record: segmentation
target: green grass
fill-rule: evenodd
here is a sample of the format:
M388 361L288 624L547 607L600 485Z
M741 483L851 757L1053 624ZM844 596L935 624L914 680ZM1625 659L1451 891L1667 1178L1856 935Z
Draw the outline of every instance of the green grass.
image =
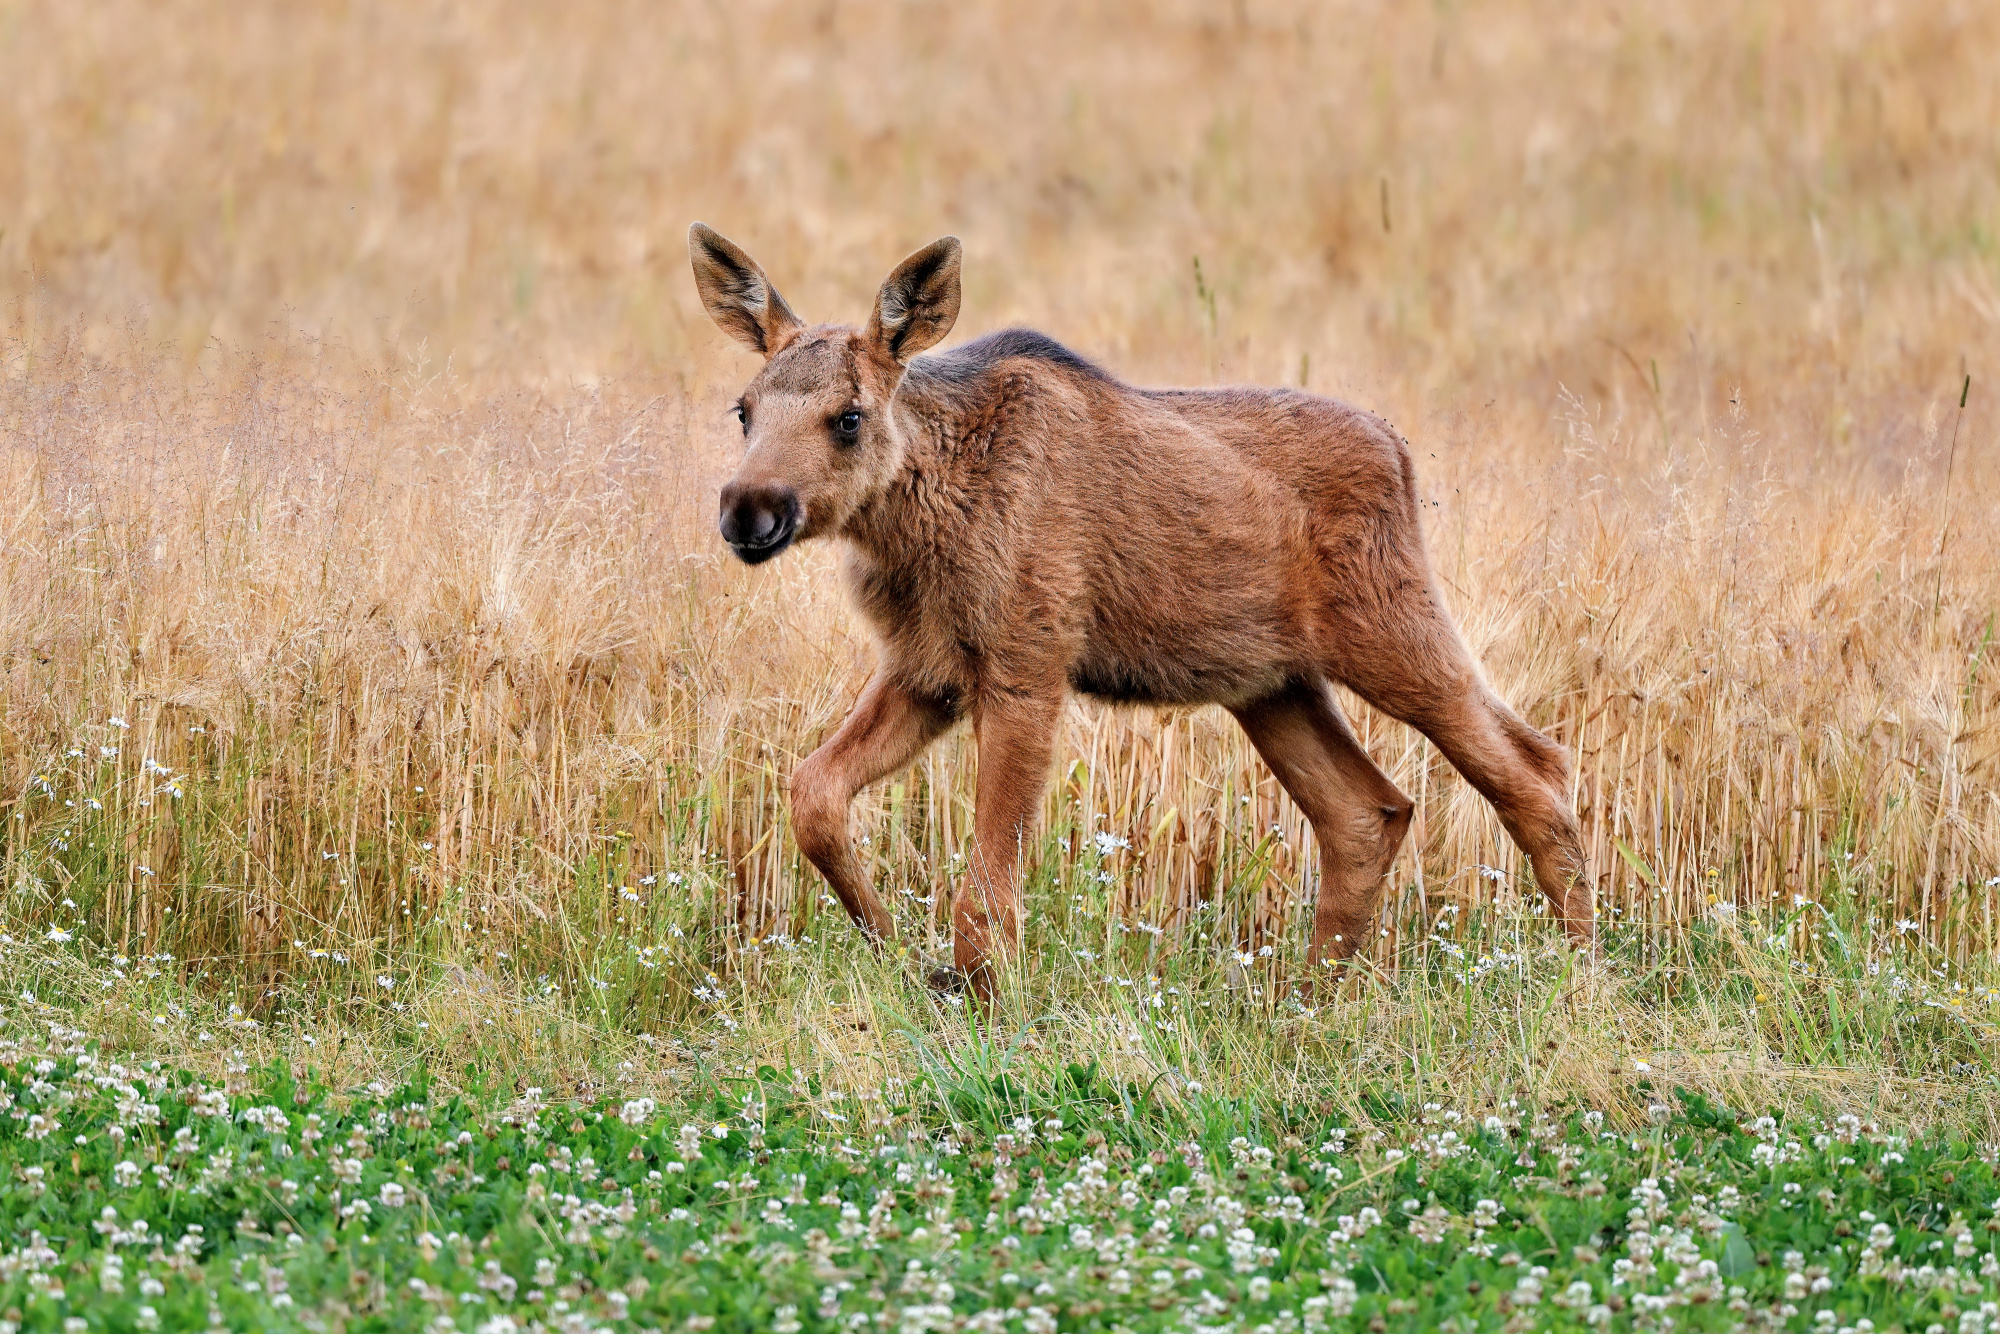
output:
M1957 965L1902 924L1877 920L1875 871L1861 862L1774 921L1719 906L1681 929L1607 928L1601 959L1580 960L1533 908L1453 908L1305 995L1297 923L1246 949L1243 885L1164 927L1122 914L1091 857L1033 879L1027 937L991 1030L922 985L929 959L949 949L932 903L898 894L899 944L875 954L831 917L796 936L754 937L710 911L713 870L689 866L696 889L609 863L576 867L562 894L594 931L557 917L534 935L486 929L469 903L434 903L397 939L315 934L281 970L224 954L180 958L164 939L128 956L95 854L112 837L82 814L66 849L16 843L0 961L8 1104L0 1112L0 1332L158 1329L479 1330L1051 1330L1302 1331L1646 1329L2000 1330L1993 1138L2000 1138L1999 993L1990 963ZM197 939L204 900L188 888L165 935Z
M678 1096L559 1101L408 1082L339 1091L281 1061L257 1070L231 1059L219 1085L166 1063L120 1064L55 1011L17 1003L7 1021L5 1114L0 1114L0 1311L4 1330L725 1330L1435 1330L1682 1329L1987 1330L2000 1306L1994 1149L1950 1135L1901 1137L1855 1118L1778 1120L1639 1085L1646 1108L1638 1129L1609 1129L1601 1110L1502 1103L1484 1118L1429 1104L1379 1105L1370 1124L1334 1111L1111 1078L1093 1064L1048 1069L978 1043L918 1076L855 1089L767 1066L744 1078L698 1077Z

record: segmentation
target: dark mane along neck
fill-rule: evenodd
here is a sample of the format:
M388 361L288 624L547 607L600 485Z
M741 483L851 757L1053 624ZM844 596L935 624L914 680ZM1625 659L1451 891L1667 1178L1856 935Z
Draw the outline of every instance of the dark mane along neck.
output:
M914 359L907 368L906 383L916 380L918 389L967 385L977 381L1001 361L1018 358L1042 362L1070 373L1106 383L1115 379L1108 372L1054 339L1031 329L1013 328L988 334L960 346Z

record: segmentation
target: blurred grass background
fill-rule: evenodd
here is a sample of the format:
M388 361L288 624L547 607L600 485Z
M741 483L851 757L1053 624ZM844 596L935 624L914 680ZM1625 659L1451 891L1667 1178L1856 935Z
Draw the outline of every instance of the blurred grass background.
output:
M916 970L863 958L785 829L784 777L846 710L870 659L818 549L750 573L713 537L713 489L733 463L726 404L754 368L700 313L681 237L701 217L749 248L807 318L855 319L892 262L944 231L967 241L965 336L1028 322L1141 383L1298 383L1385 412L1413 441L1446 594L1505 695L1570 748L1615 978L1566 1048L1507 1018L1576 1010L1520 860L1487 809L1417 735L1354 706L1372 753L1421 804L1363 981L1317 1017L1282 1005L1317 855L1299 815L1221 714L1074 709L1052 789L1026 990L1086 1047L1139 1033L1132 1060L1234 1060L1241 1079L1324 1078L1331 1063L1464 1071L1482 1054L1572 1085L1672 1049L1704 1071L1834 1071L1856 1089L1992 1069L1991 962L2000 889L2000 701L1991 664L1999 573L1993 387L2000 333L2000 12L1979 4L850 4L130 4L0 4L0 833L8 920L111 987L172 984L282 1025L371 1016L426 1050L450 1020L553 1014L548 1060L593 1061L609 1036L644 1031L739 1052L808 1032L851 1054L863 1008ZM857 827L917 949L936 948L969 816L971 746L961 737L858 805ZM1172 1055L1116 1003L1117 976L1174 980L1204 1041ZM1469 999L1511 969L1527 998L1489 1014ZM535 1045L519 1021L496 1061Z

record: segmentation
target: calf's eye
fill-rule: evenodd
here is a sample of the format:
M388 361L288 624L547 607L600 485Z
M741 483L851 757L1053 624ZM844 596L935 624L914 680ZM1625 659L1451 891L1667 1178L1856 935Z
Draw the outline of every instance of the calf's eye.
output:
M861 412L854 410L849 410L836 419L835 426L839 434L851 440L858 432L862 419Z

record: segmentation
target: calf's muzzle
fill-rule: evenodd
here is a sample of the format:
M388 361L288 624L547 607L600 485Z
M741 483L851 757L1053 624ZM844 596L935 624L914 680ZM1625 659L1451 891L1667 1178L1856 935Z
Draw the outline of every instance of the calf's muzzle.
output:
M720 498L719 531L738 558L751 566L770 559L786 548L796 535L804 514L795 492L782 484L731 482L723 488Z

